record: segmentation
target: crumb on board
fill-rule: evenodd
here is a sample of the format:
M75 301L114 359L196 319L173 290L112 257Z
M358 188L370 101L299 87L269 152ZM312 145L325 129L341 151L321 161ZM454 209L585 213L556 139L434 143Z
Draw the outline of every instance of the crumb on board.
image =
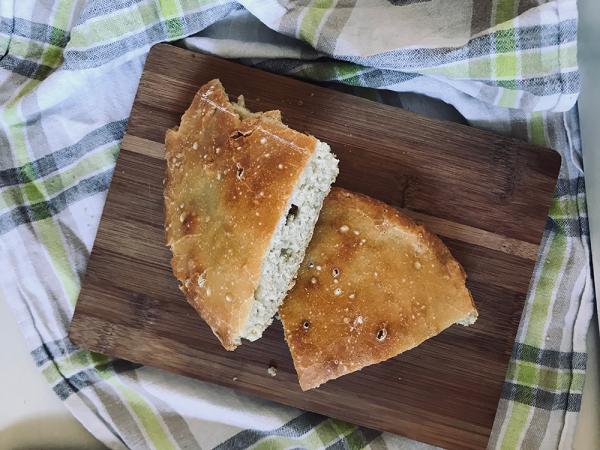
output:
M277 374L277 370L275 366L271 365L270 365L267 370L268 374L272 377L275 377Z
M234 382L238 380L238 377L234 376L232 379L233 382L234 380Z

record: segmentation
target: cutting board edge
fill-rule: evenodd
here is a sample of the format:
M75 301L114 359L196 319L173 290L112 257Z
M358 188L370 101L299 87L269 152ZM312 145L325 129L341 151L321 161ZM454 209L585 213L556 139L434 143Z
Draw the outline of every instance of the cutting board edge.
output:
M394 111L430 124L433 126L442 125L463 130L469 134L478 134L483 137L488 137L492 139L501 138L512 142L523 148L527 148L545 153L545 157L552 159L552 166L550 177L555 178L558 176L562 162L562 155L554 149L522 140L515 137L501 134L468 125L431 118L391 105L374 101L366 98L343 92L337 91L303 79L270 72L259 68L242 65L247 70L265 74L285 80L293 80L294 83L298 83L321 92L334 91L336 96L352 99L354 101ZM155 44L151 47L145 63L141 79L142 80L146 71L152 61L154 54L164 50L167 51L174 51L183 55L201 55L202 57L215 62L223 62L234 63L234 61L208 54L194 52L190 50L179 47L171 43L162 42ZM135 105L140 87L139 85L134 102Z
M447 432L446 438L458 439L462 433L468 433L469 437L477 437L482 438L473 443L472 447L462 444L454 446L453 440L443 439L431 439L423 440L422 436L404 427L397 428L385 426L381 427L375 422L371 424L364 421L356 424L349 415L339 414L331 414L316 406L305 406L300 409L304 411L320 414L324 414L331 418L344 421L355 425L400 435L408 438L449 449L465 450L485 448L493 427L478 427L482 433L471 430L464 430L449 425L445 427ZM150 366L167 372L188 377L219 386L240 390L240 384L236 384L232 378L219 379L210 377L203 374L168 364L164 364L163 360L155 360ZM298 403L281 395L272 395L277 391L253 389L251 385L245 385L241 391L244 395L248 395L260 399L264 399L298 409ZM103 354L103 348L87 342L83 334L78 337L77 330L72 325L76 321L72 321L68 335L70 340L79 347L86 350ZM110 356L137 364L145 365L145 363L129 356L126 351L111 354ZM406 422L411 416L400 419ZM440 423L436 421L435 425L439 427ZM113 325L109 322L103 321L108 325ZM82 322L78 321L77 326ZM232 376L237 372L233 371Z

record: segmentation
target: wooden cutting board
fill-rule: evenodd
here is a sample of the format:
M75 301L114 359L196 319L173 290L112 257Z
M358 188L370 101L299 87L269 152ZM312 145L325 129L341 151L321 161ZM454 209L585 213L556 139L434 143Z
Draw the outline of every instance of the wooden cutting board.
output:
M144 70L69 334L74 343L95 351L231 387L242 392L448 448L483 448L488 440L560 164L558 154L516 140L451 123L435 121L385 105L167 45L157 45L151 50ZM464 267L480 314L477 323L468 329L456 325L415 349L386 362L330 382L315 391L301 392L279 321L269 328L261 340L243 345L234 352L224 351L210 330L185 301L170 270L170 251L164 246L162 184L164 172L163 142L166 129L179 125L180 118L200 84L219 77L232 97L243 93L250 110L281 109L286 124L329 143L341 162L337 185L370 195L402 209L437 232ZM269 365L277 366L277 377L271 377L267 372Z

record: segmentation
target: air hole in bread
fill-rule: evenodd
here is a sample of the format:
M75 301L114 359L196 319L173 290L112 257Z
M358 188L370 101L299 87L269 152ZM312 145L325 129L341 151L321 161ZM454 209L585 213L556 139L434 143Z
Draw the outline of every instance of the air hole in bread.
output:
M289 260L293 254L293 250L288 248L282 248L280 252L280 256L285 260Z
M384 328L382 328L377 331L376 337L379 342L381 342L386 339L387 334L387 330Z
M236 140L245 136L250 136L253 132L253 130L243 130L245 131L239 130L235 130L230 134L230 138L233 140Z
M287 214L286 219L286 225L289 225L297 216L299 212L299 209L297 205L292 204Z
M244 172L244 168L239 165L239 162L237 166L236 177L239 181L240 180L243 178Z

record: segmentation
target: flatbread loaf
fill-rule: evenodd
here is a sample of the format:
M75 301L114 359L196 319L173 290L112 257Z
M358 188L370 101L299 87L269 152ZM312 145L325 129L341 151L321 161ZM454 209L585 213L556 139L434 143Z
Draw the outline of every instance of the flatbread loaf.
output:
M172 269L188 301L208 324L227 350L234 350L241 342L241 338L256 339L270 323L288 289L292 286L297 269L301 262L324 198L337 174L337 161L329 151L329 147L315 138L290 129L282 123L279 111L253 113L245 109L242 100L232 104L219 80L212 80L200 88L177 130L168 130L166 136L165 223L167 244L172 250Z
M388 359L414 347L455 323L471 324L477 319L477 311L465 283L466 276L462 268L439 238L391 207L366 196L334 188L326 199L294 288L288 295L279 311L302 390L314 388L327 381Z

